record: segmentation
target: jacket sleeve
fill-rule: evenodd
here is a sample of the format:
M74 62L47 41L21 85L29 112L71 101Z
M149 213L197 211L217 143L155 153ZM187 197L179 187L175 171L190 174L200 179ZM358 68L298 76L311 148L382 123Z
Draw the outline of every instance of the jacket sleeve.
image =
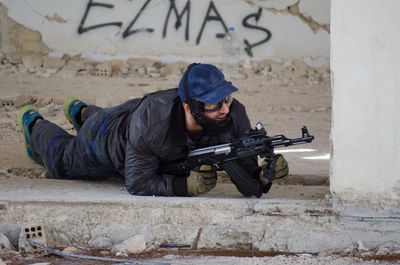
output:
M187 188L186 177L177 177L173 175L165 174L160 174L157 172L159 167L159 160L155 151L150 147L158 146L153 142L158 140L155 136L151 134L146 126L144 125L143 120L133 118L130 123L126 148L125 165L125 179L126 187L129 193L135 195L176 196L187 196Z
M235 114L236 120L234 124L235 128L235 138L243 136L245 132L249 130L251 127L249 119L244 106L240 103L236 101L235 109L232 110L236 112ZM254 177L259 174L260 170L258 166L258 158L256 157L250 157L252 158L241 159L238 161L242 168L248 173L252 176Z

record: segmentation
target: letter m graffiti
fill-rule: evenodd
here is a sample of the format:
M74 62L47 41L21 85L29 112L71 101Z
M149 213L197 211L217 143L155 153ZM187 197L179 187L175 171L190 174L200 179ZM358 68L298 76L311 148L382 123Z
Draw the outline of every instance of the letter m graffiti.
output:
M170 1L170 5L166 18L164 25L163 32L163 38L165 38L167 34L167 28L170 16L173 10L176 17L175 29L178 30L178 29L182 24L182 19L185 13L187 12L186 18L186 22L185 39L187 42L189 39L189 32L190 12L190 0L187 1L186 4L181 13L179 13L175 3L175 0L168 0Z

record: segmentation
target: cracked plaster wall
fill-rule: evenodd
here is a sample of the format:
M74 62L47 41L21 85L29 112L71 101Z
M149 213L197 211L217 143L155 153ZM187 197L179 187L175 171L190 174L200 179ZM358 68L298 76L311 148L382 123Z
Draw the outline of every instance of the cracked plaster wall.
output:
M331 138L332 142L331 157L331 191L343 204L352 207L357 204L362 204L392 213L399 217L400 189L400 113L398 100L400 96L400 78L399 71L400 53L399 49L400 35L394 33L399 31L398 14L400 2L395 0L382 1L366 0L349 1L343 0L332 1L332 40L331 61L333 102L332 111L332 123Z
M312 31L316 33L320 30L330 31L329 27L330 25L330 0L245 0L249 3L266 9L274 13L287 14L298 17L301 21L309 26Z
M152 28L153 32L139 32L124 38L122 33L127 29L146 1L121 1L117 2L105 0L96 2L112 4L113 8L99 7L91 7L84 25L89 26L103 23L122 22L122 27L112 26L102 27L79 34L77 30L85 12L88 1L75 0L65 1L58 0L22 1L0 0L0 5L1 51L7 52L24 50L19 46L27 44L11 42L14 33L9 30L11 24L16 24L40 34L34 41L40 40L41 47L36 47L34 51L46 52L50 50L61 54L66 53L72 55L82 54L99 58L106 56L123 57L136 56L160 56L166 58L198 58L204 57L217 60L222 58L222 40L215 35L224 32L223 26L218 21L210 21L206 23L198 45L196 41L200 35L201 28L211 1L227 26L234 26L242 44L245 38L252 44L266 38L267 34L261 30L245 27L242 23L246 16L257 13L260 7L262 12L257 24L253 16L248 20L249 24L267 29L272 33L270 40L252 49L255 59L275 57L286 58L313 57L322 57L329 58L329 26L330 0L270 1L254 0L233 1L235 0L192 1L189 25L189 39L185 41L186 14L182 18L182 26L176 31L174 27L176 19L175 15L171 15L165 39L162 35L170 2L166 0L151 0L130 29ZM181 12L186 4L186 0L177 0L177 11ZM209 15L216 16L213 9ZM249 56L242 50L242 56Z
M16 22L12 19L7 16L7 8L0 3L0 51L6 53L10 61L14 63L18 63L22 60L22 56L26 54L39 53L44 54L49 52L49 48L43 43L40 32L38 31L32 30Z

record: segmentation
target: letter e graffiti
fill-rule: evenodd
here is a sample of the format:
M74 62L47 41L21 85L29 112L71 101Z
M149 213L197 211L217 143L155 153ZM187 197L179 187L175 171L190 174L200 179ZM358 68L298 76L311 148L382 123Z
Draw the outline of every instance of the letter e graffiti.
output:
M178 30L182 23L182 18L185 12L187 12L185 38L186 41L189 40L189 32L190 12L190 0L188 0L184 8L180 14L178 12L175 2L175 0L170 0L170 5L164 25L163 34L163 38L167 37L166 36L168 23L170 15L172 11L173 10L177 20L175 24L175 29Z
M123 38L127 38L129 36L138 32L146 32L151 33L155 30L152 28L142 28L131 30L131 28L138 19L147 6L150 2L152 0L147 0L139 11L138 13L123 33L123 35L122 33Z
M107 4L98 2L94 2L91 0L89 0L84 14L78 28L78 33L81 34L90 30L102 27L111 26L116 26L120 27L122 26L122 22L114 22L99 24L86 27L84 27L84 24L88 15L89 11L92 7L98 6L107 8L111 8L115 7L111 4Z
M260 30L266 33L267 36L264 39L253 44L250 44L248 40L244 39L245 46L246 46L244 50L245 50L247 54L251 57L253 56L252 49L257 46L262 44L265 43L271 39L272 34L268 29L258 26L249 24L247 21L252 18L254 17L257 25L257 23L262 15L262 8L259 8L258 12L256 13L250 14L243 19L242 23L244 27L254 29Z

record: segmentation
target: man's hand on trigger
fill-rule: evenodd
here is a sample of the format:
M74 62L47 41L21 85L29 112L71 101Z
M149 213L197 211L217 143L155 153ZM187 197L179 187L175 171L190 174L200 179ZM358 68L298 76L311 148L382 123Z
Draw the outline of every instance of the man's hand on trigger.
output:
M188 195L191 196L198 196L202 194L205 194L216 186L217 179L217 175L216 168L212 166L208 165L202 165L200 168L190 171L190 175L187 178L187 183Z
M280 154L277 154L275 160L276 162L273 174L274 174L273 179L278 179L287 177L289 174L289 169L288 164L284 157ZM259 179L263 186L264 186L270 183L266 176L264 176L264 170L261 170L259 177ZM266 166L268 163L265 161L264 160L261 164L261 166Z

